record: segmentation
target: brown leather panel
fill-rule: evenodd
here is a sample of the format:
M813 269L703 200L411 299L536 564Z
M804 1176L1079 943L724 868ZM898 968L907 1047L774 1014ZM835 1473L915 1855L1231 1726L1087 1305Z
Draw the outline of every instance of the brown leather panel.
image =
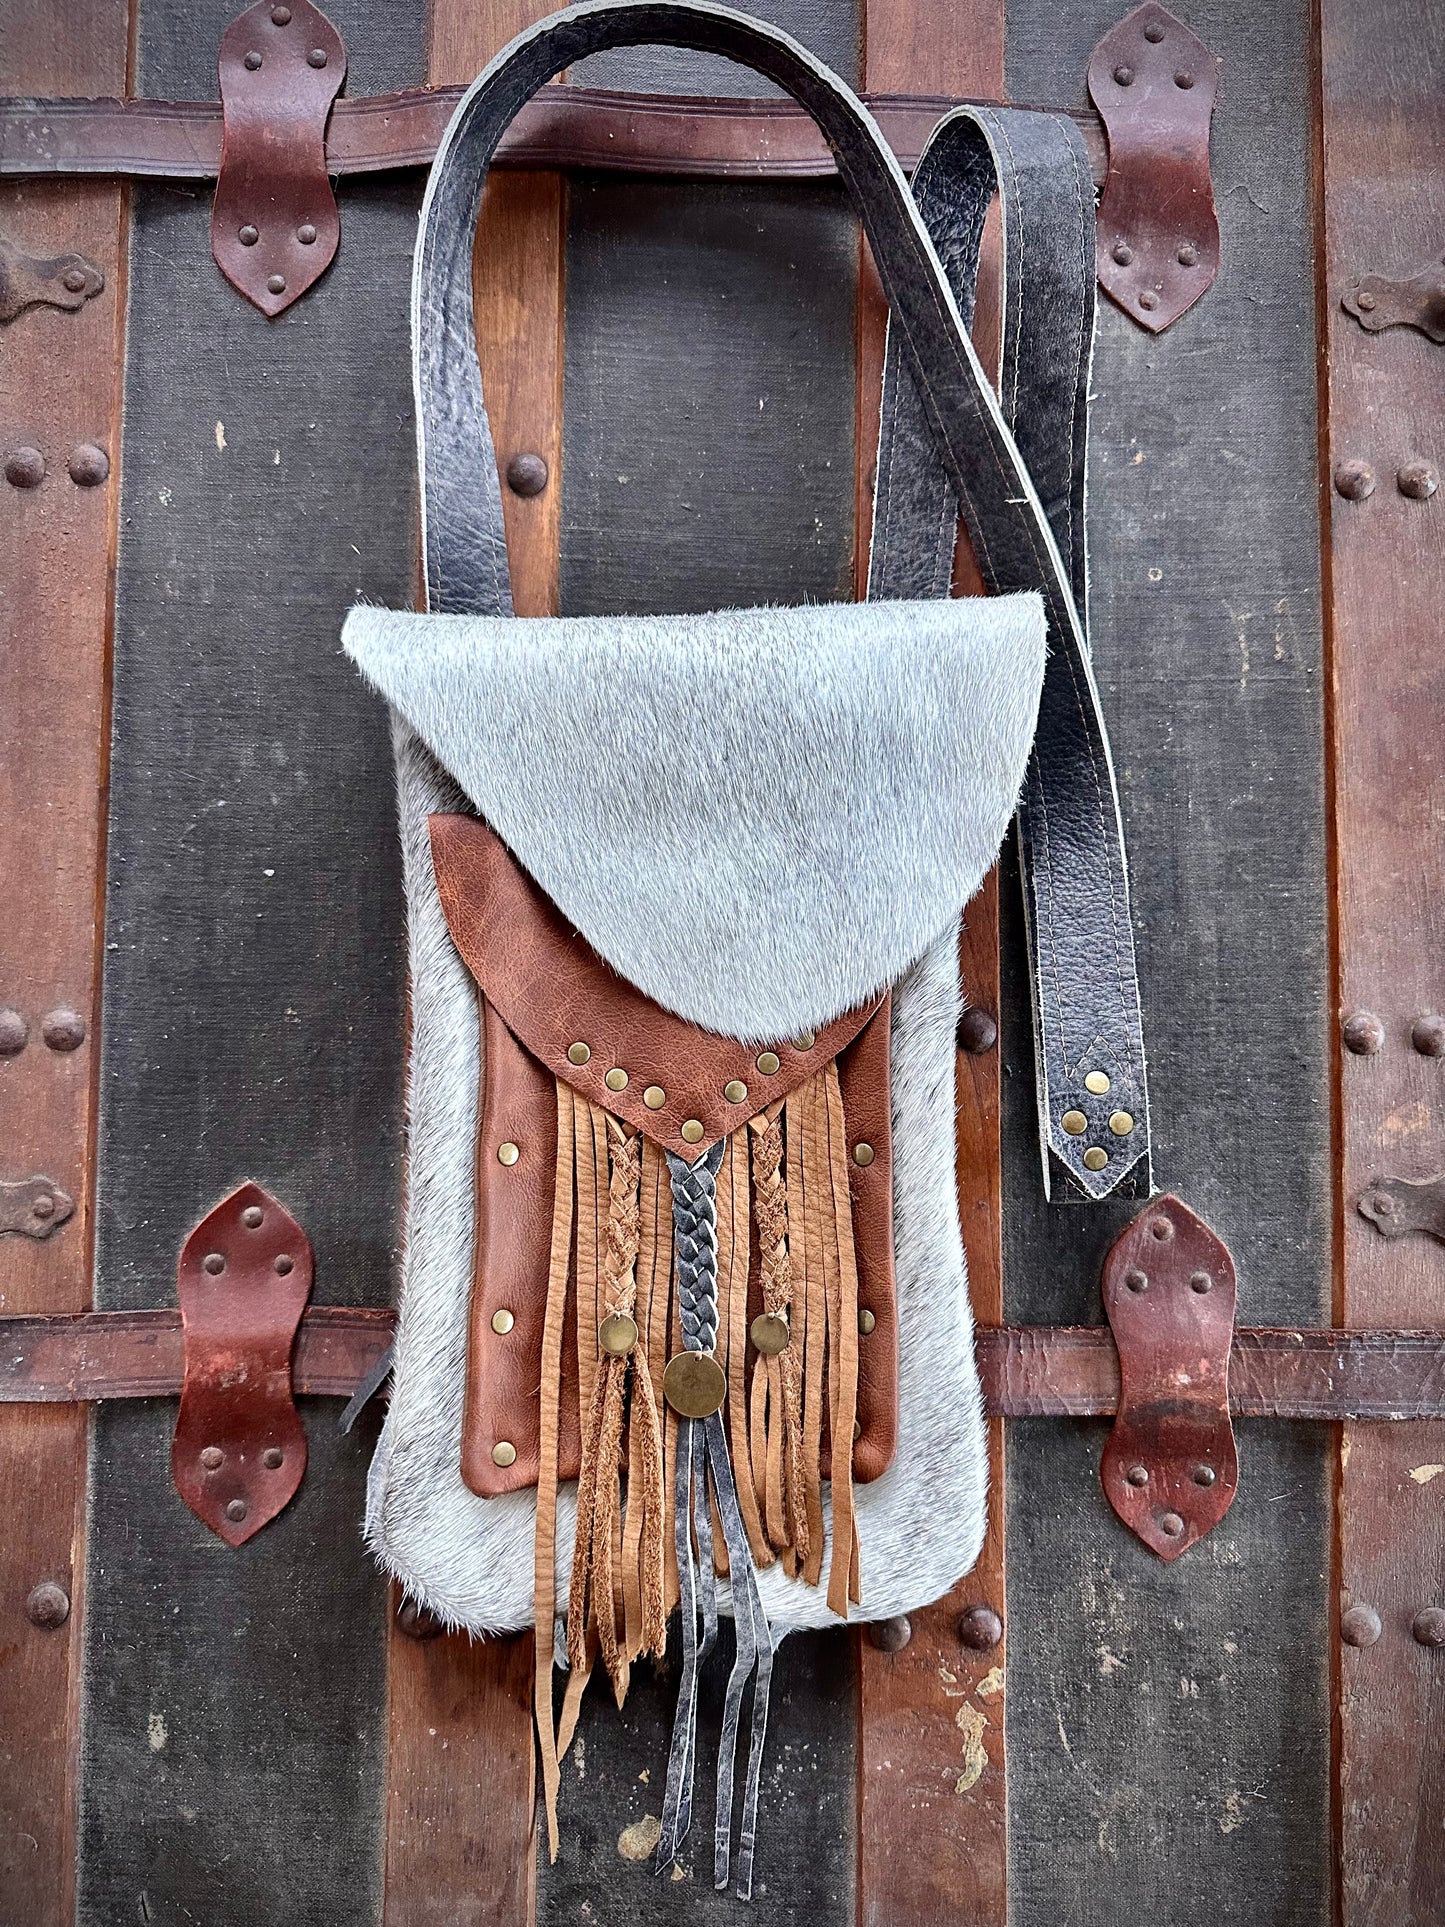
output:
M898 1415L898 1328L894 1270L890 1067L891 999L886 997L860 1034L839 1057L838 1069L850 1156L849 1173L859 1290L859 1313L871 1312L875 1321L873 1331L859 1335L857 1413L860 1432L852 1454L855 1483L868 1483L886 1471L896 1451ZM852 1160L853 1148L863 1142L873 1147L874 1159L865 1167ZM824 1473L829 1473L829 1448L824 1444Z
M878 1004L863 1006L820 1030L806 1052L781 1039L773 1045L780 1069L768 1075L757 1068L762 1051L713 1034L667 1012L616 974L572 928L485 822L465 815L433 815L429 820L438 891L452 937L477 982L512 1031L553 1075L660 1144L692 1160L769 1103L801 1085L856 1037ZM625 1070L629 1081L621 1092L608 1089L604 1075L614 1068ZM667 1093L657 1111L644 1105L644 1092L655 1085ZM568 1060L569 1047L585 1042L591 1055L581 1067ZM723 1090L734 1079L746 1086L747 1097L733 1104ZM701 1123L702 1135L690 1142L680 1132L687 1119Z
M539 1466L539 1379L551 1239L557 1139L557 1097L553 1076L517 1042L488 1001L481 998L485 1069L477 1146L475 1237L461 1471L468 1488L485 1498L536 1486ZM559 1477L576 1478L581 1460L575 1346L565 1344ZM505 1441L516 1449L515 1462L503 1468L493 1460L493 1448ZM497 1153L505 1143L518 1146L516 1162L504 1166ZM511 1312L512 1328L499 1334L491 1321L499 1312Z

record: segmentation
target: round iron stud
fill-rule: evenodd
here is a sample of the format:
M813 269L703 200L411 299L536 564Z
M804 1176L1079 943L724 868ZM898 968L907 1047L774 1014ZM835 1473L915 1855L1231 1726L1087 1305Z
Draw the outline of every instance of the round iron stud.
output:
M278 1469L282 1466L284 1459L284 1454L281 1448L275 1446L266 1448L262 1455L262 1463L267 1469L274 1470Z
M1334 485L1340 497L1355 502L1362 502L1375 492L1376 478L1372 467L1362 459L1350 458L1338 464L1334 472Z
M243 225L238 232L238 239L243 246L250 247L256 245L259 240L259 230L254 224L248 223Z
M299 244L310 247L317 241L317 229L313 223L307 222L297 227L296 238Z
M101 486L108 478L110 473L110 460L107 451L96 443L80 443L72 451L67 462L67 470L72 481L77 487L90 488Z
M38 1629L52 1631L61 1628L69 1618L71 1607L70 1596L63 1586L53 1581L44 1581L35 1586L27 1596L24 1609L28 1620Z
M1379 1613L1371 1605L1359 1604L1351 1607L1342 1614L1340 1624L1340 1637L1344 1644L1355 1648L1364 1648L1372 1645L1380 1638L1383 1628Z
M17 1056L24 1048L28 1039L28 1025L23 1015L12 1007L0 1008L0 1057Z
M1357 1010L1345 1014L1341 1028L1342 1040L1346 1049L1356 1055L1372 1055L1380 1052L1385 1040L1385 1031L1382 1021L1375 1013L1365 1010Z
M199 1456L202 1467L207 1470L212 1471L218 1469L224 1462L224 1454L220 1447L208 1446L201 1450Z
M46 471L46 464L43 456L39 450L26 444L11 450L6 458L4 471L7 481L14 487L28 489L38 487L43 479Z
M252 1205L245 1208L241 1215L242 1224L248 1229L258 1229L264 1221L264 1213L261 1207L256 1205Z
M964 1610L957 1621L957 1636L962 1645L974 1651L991 1651L1001 1643L1004 1629L1000 1615L987 1605L976 1605Z
M1165 1513L1160 1521L1161 1529L1165 1535L1171 1538L1180 1537L1184 1531L1184 1519L1176 1512L1171 1511Z
M1400 493L1413 500L1427 500L1435 494L1439 485L1439 476L1434 467L1426 461L1416 460L1401 466L1397 474L1397 486Z
M1431 1649L1445 1646L1445 1610L1437 1606L1422 1608L1415 1616L1412 1622L1412 1636L1421 1645Z
M87 1028L80 1014L68 1008L59 1007L47 1013L42 1019L41 1028L42 1038L49 1049L60 1053L74 1052L84 1041Z
M231 1522L239 1524L247 1518L248 1508L245 1499L235 1498L228 1502L225 1509L226 1516Z
M226 1260L223 1254L215 1251L206 1255L203 1260L203 1271L210 1275L217 1276L225 1272L226 1266Z
M541 455L534 452L519 452L511 457L506 467L506 480L512 492L521 498L532 498L541 494L547 487L550 475L549 465Z
M1445 1055L1445 1016L1433 1012L1421 1015L1413 1023L1411 1035L1413 1048L1421 1055L1438 1058Z
M1126 1478L1129 1485L1136 1488L1142 1488L1149 1483L1149 1473L1146 1467L1141 1464L1137 1464L1129 1468Z
M891 1654L899 1652L909 1644L912 1632L910 1620L905 1614L871 1622L868 1628L869 1643L877 1650Z
M960 1049L968 1055L983 1055L995 1047L998 1037L998 1028L995 1018L982 1009L970 1008L963 1012L957 1027L957 1042Z
M280 1276L287 1276L293 1271L295 1260L289 1253L279 1253L273 1261L273 1271Z

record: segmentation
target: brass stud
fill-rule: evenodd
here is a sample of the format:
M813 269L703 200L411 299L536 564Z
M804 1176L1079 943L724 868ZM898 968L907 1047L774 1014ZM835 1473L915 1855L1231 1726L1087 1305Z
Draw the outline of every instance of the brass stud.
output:
M1088 1120L1083 1112L1071 1109L1062 1115L1061 1124L1064 1131L1071 1136L1078 1136L1084 1134L1088 1127Z
M853 1441L856 1443L861 1437L862 1432L861 1421L855 1419L853 1426L852 1433Z
M666 1092L661 1086L651 1085L643 1092L643 1101L646 1107L654 1111L659 1110L666 1104Z
M793 1040L794 1047L801 1052L807 1052L813 1048L816 1040L815 1033L812 1029L804 1029Z
M713 1354L695 1351L677 1352L668 1362L663 1373L663 1392L666 1402L683 1418L706 1418L720 1410L726 1398L727 1381L724 1369Z
M568 1059L575 1066L582 1066L587 1064L591 1057L591 1049L585 1042L577 1041L570 1045L567 1052Z
M512 1166L518 1161L520 1154L519 1146L513 1141L504 1141L498 1148L497 1154L498 1160L503 1166Z
M1107 1165L1109 1160L1107 1151L1100 1146L1093 1146L1084 1151L1082 1160L1084 1167L1091 1172L1102 1171Z
M634 1319L626 1313L614 1313L604 1319L598 1329L598 1341L602 1351L610 1356L623 1357L629 1354L638 1342L638 1327Z
M780 1059L776 1053L771 1051L763 1051L756 1060L757 1068L763 1074L769 1076L774 1075L780 1068Z
M1107 1073L1101 1070L1096 1070L1088 1073L1085 1078L1085 1087L1092 1094L1099 1095L1107 1093L1111 1087L1111 1081Z
M627 1071L619 1067L614 1067L606 1073L604 1081L607 1088L615 1092L619 1092L626 1088L629 1080Z
M873 1163L875 1156L874 1148L866 1142L861 1142L855 1145L853 1152L854 1163L865 1168Z
M694 1118L683 1121L680 1134L684 1141L690 1144L695 1144L701 1141L704 1131L702 1123Z
M876 1326L875 1314L870 1309L862 1308L858 1314L858 1328L860 1333L864 1335L872 1334Z
M723 1094L728 1103L739 1104L746 1100L748 1093L746 1084L734 1078L725 1085Z
M494 1463L499 1467L504 1468L510 1467L516 1462L517 1454L515 1445L511 1441L501 1440L493 1446L491 1455Z
M764 1313L753 1319L750 1329L750 1334L754 1347L761 1355L770 1357L779 1355L786 1350L790 1341L790 1328L788 1320L780 1314Z
M1108 1126L1111 1133L1118 1137L1125 1137L1132 1133L1135 1121L1131 1114L1121 1109L1111 1114L1108 1121Z
M506 1335L512 1331L515 1321L513 1312L505 1307L494 1312L491 1319L491 1326L494 1332L499 1335Z

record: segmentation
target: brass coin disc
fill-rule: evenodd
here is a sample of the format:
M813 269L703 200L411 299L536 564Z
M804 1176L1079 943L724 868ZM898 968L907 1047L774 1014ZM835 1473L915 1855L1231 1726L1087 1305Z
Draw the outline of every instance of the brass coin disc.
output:
M625 1356L631 1352L638 1340L638 1328L634 1319L626 1313L615 1313L605 1317L598 1329L598 1341L603 1352L612 1356Z
M703 1419L720 1410L726 1397L727 1381L723 1368L712 1353L684 1351L677 1353L668 1361L664 1371L662 1389L667 1404L682 1417Z
M750 1332L753 1345L761 1355L770 1357L779 1355L786 1350L790 1340L790 1327L787 1319L777 1314L762 1313L752 1321Z

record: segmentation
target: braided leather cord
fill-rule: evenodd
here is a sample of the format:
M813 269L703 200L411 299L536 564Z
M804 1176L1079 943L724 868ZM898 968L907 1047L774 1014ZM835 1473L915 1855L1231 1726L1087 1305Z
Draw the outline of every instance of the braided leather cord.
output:
M685 1349L692 1351L713 1352L719 1329L717 1290L717 1179L726 1142L721 1139L693 1164L670 1150L666 1153L672 1192L679 1314Z

